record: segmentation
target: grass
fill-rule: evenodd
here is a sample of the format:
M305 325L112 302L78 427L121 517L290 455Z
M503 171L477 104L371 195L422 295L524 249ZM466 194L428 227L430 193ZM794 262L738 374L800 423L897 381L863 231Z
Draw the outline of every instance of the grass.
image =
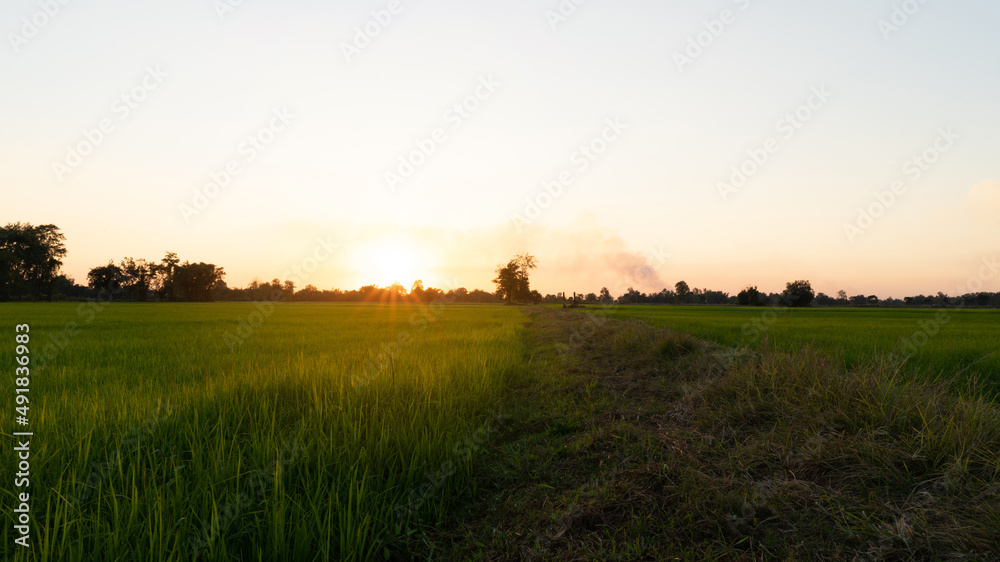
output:
M750 346L758 350L766 345L777 350L789 352L806 347L812 347L841 357L848 368L861 365L877 354L895 354L906 359L912 373L919 373L926 379L940 376L951 377L964 369L962 381L980 378L984 388L994 394L1000 393L1000 310L860 309L789 309L729 307L627 306L596 307L602 315L614 318L637 318L652 325L689 333L698 338L733 347Z
M112 304L90 317L69 304L3 305L2 312L10 343L0 348L0 363L13 363L13 323L30 322L36 355L70 320L81 326L62 351L31 377L31 463L32 549L17 553L22 560L100 560L365 559L381 557L405 536L412 520L436 517L453 498L467 493L478 443L468 440L491 423L506 386L524 374L521 339L524 316L515 308L280 305L267 317L253 317L252 305ZM239 317L258 327L230 350L225 333L235 334ZM3 525L3 556L12 554L14 535L11 525ZM0 404L2 419L13 420L13 391ZM14 502L12 485L4 485L0 501L8 514ZM12 451L9 422L4 422L4 451Z
M849 337L844 318L821 329L822 310L769 324L772 339L729 347L707 337L661 326L689 309L623 308L601 316L584 311L482 306L279 305L274 309L228 304L115 304L88 310L65 303L0 306L10 344L0 347L0 362L13 362L13 323L31 322L33 365L31 414L32 550L19 549L17 560L370 560L449 559L600 560L999 559L1000 538L1000 408L981 387L953 375L930 383L913 376L911 366L857 348L871 344L866 338L784 342L777 335L828 331ZM765 310L697 309L687 321L718 329ZM946 330L977 326L990 333L989 315L955 313L937 338L950 338ZM14 528L5 525L0 556L13 554ZM14 505L13 488L0 486L0 506L7 511ZM894 329L920 318L881 314ZM14 416L12 399L0 401L3 420ZM856 323L881 321L864 310ZM6 425L3 450L13 440ZM68 336L66 322L79 324Z
M447 559L508 560L633 560L958 559L997 560L1000 549L1000 411L995 403L944 386L903 380L892 363L878 363L849 371L826 354L810 349L794 352L732 350L634 320L594 320L574 311L540 310L534 313L533 346L539 380L519 390L518 424L500 439L479 477L483 498L454 517L453 525L434 534Z

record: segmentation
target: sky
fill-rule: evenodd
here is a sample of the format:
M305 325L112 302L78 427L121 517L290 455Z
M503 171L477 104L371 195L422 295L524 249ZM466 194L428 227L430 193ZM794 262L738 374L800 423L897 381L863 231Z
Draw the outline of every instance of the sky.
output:
M734 293L750 284L778 293L789 280L808 279L817 291L898 297L975 287L1000 292L1000 272L994 272L1000 245L1000 5L992 0L842 0L836 3L783 0L575 0L439 1L178 0L168 3L59 0L6 0L0 14L0 222L56 223L68 238L64 272L83 283L89 268L128 256L158 260L168 251L224 267L230 287L297 273L298 285L347 288L395 282L491 289L494 268L521 251L539 258L531 285L542 292L658 291L677 282Z

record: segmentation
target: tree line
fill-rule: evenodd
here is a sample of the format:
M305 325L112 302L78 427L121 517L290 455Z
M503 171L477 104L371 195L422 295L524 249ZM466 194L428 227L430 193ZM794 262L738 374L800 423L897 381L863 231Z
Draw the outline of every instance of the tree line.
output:
M772 307L927 307L938 308L960 306L967 307L1000 308L1000 292L977 292L951 296L939 291L936 295L919 295L902 298L881 298L875 295L857 295L849 298L845 290L839 290L836 297L814 292L808 280L796 280L786 284L785 290L780 293L766 293L753 286L748 286L735 295L725 292L699 288L691 289L685 281L678 281L672 291L665 288L655 293L641 293L630 286L623 295L614 298L605 286L599 293L573 293L573 297L567 297L566 293L548 294L539 300L544 304L574 303L579 304L648 304L671 305L722 305Z
M181 302L210 302L216 300L217 290L225 285L223 280L225 273L224 269L213 264L185 262L181 263L176 253L168 252L160 262L126 257L116 264L112 261L105 265L92 268L87 274L88 286L91 290L109 293L111 300L130 300L139 302L156 301Z
M322 290L312 285L297 289L292 281L275 279L269 282L254 280L245 287L229 287L225 281L225 269L210 263L181 261L176 253L167 252L160 261L129 257L90 268L85 284L79 284L72 278L59 272L66 254L65 237L58 227L52 224L37 226L24 223L10 223L0 229L0 301L44 301L99 299L107 301L162 302L257 301L340 302L377 302L403 300L427 302L447 298L449 302L490 304L504 302L503 296L478 289L471 290L461 287L446 291L424 285L419 279L408 290L398 282L385 287L366 285L354 290L329 289Z
M354 290L320 289L311 284L299 289L290 280L252 281L245 287L229 287L224 279L226 274L223 268L210 263L181 261L176 253L168 252L158 261L128 257L90 268L84 286L60 272L66 254L65 237L57 226L50 224L37 226L18 222L0 227L0 301L38 301L99 299L144 302L277 301L302 302L388 302L402 300L429 302L444 300L448 302L488 304L565 304L571 306L592 304L727 305L747 306L936 307L957 306L1000 308L1000 293L979 292L951 297L940 291L936 295L881 299L875 295L857 295L850 298L843 289L834 297L814 292L808 280L790 281L782 293L766 293L753 286L748 286L735 295L705 288L691 288L684 280L655 293L644 293L629 287L623 295L613 296L606 287L595 293L560 293L543 295L530 288L530 273L538 267L538 260L530 253L519 254L496 268L495 292L460 287L448 290L425 286L419 279L408 290L398 282L385 287L366 285Z

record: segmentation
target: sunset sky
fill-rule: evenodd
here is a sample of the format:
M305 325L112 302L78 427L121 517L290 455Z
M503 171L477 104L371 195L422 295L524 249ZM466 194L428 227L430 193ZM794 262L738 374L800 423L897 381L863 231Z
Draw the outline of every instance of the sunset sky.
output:
M493 268L517 252L532 251L540 261L532 286L543 293L635 288L653 292L678 282L735 293L749 283L774 292L793 279L810 279L816 291L888 296L957 291L1000 251L1000 4L993 0L804 2L789 0L654 0L436 1L178 0L168 3L7 0L0 8L0 222L56 223L68 237L64 271L84 283L88 268L128 256L159 260L166 251L225 267L230 287L284 275L322 246L335 248L304 281L325 288L398 281L492 290ZM992 275L983 290L1000 291L1000 274ZM656 274L636 276L645 265Z

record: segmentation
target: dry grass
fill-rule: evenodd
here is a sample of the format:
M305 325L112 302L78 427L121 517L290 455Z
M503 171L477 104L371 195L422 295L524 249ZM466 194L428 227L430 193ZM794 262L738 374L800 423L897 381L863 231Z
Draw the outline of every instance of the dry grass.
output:
M995 404L945 385L903 382L889 361L876 361L847 373L839 360L809 349L790 354L716 348L687 336L634 321L605 320L595 324L576 311L534 311L536 383L521 388L515 427L500 437L479 474L480 500L455 510L446 531L426 531L427 554L452 558L548 560L619 559L810 559L889 560L996 559L1000 548L1000 411ZM587 323L586 338L576 337Z

